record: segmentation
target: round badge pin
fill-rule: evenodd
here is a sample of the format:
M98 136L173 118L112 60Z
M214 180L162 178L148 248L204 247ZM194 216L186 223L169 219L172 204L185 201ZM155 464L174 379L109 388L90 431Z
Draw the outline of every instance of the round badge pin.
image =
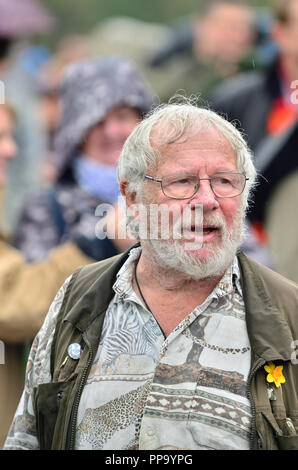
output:
M68 351L68 354L72 359L77 360L80 358L82 352L82 348L81 348L80 344L76 343L71 343L73 344L70 344L67 351Z

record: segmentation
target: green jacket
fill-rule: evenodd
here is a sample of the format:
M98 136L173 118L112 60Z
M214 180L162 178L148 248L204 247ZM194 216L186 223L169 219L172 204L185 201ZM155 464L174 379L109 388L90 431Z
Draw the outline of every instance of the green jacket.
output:
M247 327L251 345L252 356L250 373L248 379L248 397L251 401L252 416L251 449L298 449L298 364L298 359L295 354L295 339L298 340L298 286L245 256L242 252L238 257L240 263L242 284L247 320ZM76 421L80 398L97 350L106 309L114 294L112 287L117 273L127 258L128 252L121 255L81 268L75 272L66 292L59 314L51 355L52 383L39 385L34 391L34 403L37 422L37 431L41 449L73 449L75 445ZM278 388L274 387L275 400L269 400L264 365L271 360L277 365L283 365L283 373L287 381ZM83 351L79 360L72 360L67 353L67 349L70 343L80 343Z

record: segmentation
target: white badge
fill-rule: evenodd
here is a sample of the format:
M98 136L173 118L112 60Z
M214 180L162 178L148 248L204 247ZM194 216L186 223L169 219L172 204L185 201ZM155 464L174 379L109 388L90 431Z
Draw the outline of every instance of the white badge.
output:
M80 344L76 343L71 343L73 344L70 344L67 351L68 351L68 354L72 359L77 360L80 358L82 352L82 348L81 348Z

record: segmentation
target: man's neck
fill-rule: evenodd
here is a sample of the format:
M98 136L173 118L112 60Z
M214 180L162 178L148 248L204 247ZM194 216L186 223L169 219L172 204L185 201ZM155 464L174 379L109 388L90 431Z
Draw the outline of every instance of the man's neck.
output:
M138 275L144 285L145 284L150 285L152 289L162 290L169 293L173 292L178 293L180 290L184 295L188 292L199 291L203 294L205 291L207 293L206 297L210 294L223 276L225 271L221 274L217 276L199 279L192 279L189 275L162 264L151 251L143 248L141 256L138 263Z
M172 268L168 268L160 264L156 258L150 251L143 249L136 269L138 284L134 276L132 281L132 285L140 300L146 301L148 307L160 326L166 337L170 334L177 325L190 313L198 306L202 304L215 288L222 276L213 277L196 280L191 279L186 275Z

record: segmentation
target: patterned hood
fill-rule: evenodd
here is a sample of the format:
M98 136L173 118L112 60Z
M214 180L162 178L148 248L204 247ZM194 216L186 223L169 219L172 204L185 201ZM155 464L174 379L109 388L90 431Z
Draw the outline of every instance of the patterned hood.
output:
M109 111L118 106L125 105L138 109L143 116L153 107L153 95L135 65L123 58L115 56L108 56L103 58L95 58L77 62L68 67L62 84L61 91L62 116L55 137L55 148L58 160L58 175L62 174L72 158L76 156L76 149L86 135L89 129L105 118Z

